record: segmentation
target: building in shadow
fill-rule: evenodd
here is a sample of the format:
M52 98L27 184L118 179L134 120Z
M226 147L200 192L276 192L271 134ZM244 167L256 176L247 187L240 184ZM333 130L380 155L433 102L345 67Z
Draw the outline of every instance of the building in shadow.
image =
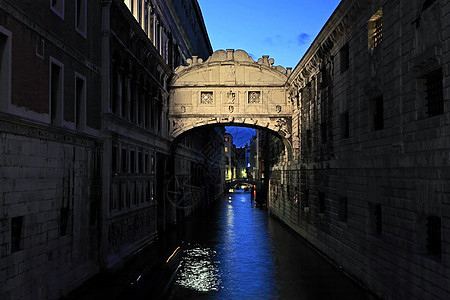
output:
M207 160L208 142L222 144L221 130L211 130L195 137L202 147L176 152L170 150L168 114L169 83L173 70L194 55L207 59L212 51L197 1L151 1L133 0L90 1L84 0L62 1L0 1L0 224L0 299L57 299L101 270L119 266L131 255L155 239L160 232L175 222L175 208L171 207L166 186L173 171L167 163L173 153L178 161L188 160L187 171L199 193L211 200L221 189L208 186L211 181L201 179L196 166L217 171L221 156L210 155ZM187 206L182 213L190 214Z

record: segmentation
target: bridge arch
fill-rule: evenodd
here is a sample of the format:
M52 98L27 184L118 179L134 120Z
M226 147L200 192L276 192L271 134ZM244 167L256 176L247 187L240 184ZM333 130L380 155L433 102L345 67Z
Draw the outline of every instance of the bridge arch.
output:
M263 186L263 182L259 180L257 180L250 178L239 178L228 181L224 184L226 184L226 188L227 190L232 187L238 184L250 184L256 186L257 191L258 190L261 190Z
M290 68L286 69L280 66L274 66L274 59L264 56L256 62L244 51L228 49L215 51L205 62L201 59L194 56L192 59L188 59L188 66L181 66L177 68L171 82L171 88L169 106L170 139L173 141L187 132L200 126L242 126L269 130L281 138L286 147L288 157L292 157L292 105L289 97L287 79L290 74Z

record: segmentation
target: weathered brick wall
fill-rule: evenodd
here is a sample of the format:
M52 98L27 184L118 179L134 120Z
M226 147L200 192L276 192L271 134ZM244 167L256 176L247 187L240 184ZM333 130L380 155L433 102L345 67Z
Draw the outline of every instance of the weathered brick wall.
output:
M63 130L54 130L46 126L38 126L15 120L11 117L0 116L0 223L2 224L0 234L1 247L0 258L0 299L34 299L57 298L99 271L98 253L97 208L99 204L99 144L96 140L84 138ZM12 227L17 217L21 218L22 227L18 233Z
M269 204L272 211L351 275L384 299L448 299L450 295L450 252L449 248L450 206L448 183L450 174L449 155L450 41L450 2L437 0L424 10L420 1L374 1L368 5L354 1L343 1L338 11L318 39L321 44L316 53L308 52L297 67L306 71L298 73L294 69L294 80L299 86L299 115L300 157L281 172L287 174L283 183L276 179L271 179L272 190ZM437 67L442 67L443 113L432 117L428 112L424 78ZM373 50L368 47L368 20L382 7L383 41ZM439 255L429 252L429 217L437 217L441 221ZM300 208L296 217L288 211L296 212L295 198L289 197L287 186L291 172L297 172ZM382 128L376 128L376 99L382 95ZM349 46L349 69L341 71L343 54L341 50L347 42ZM323 76L327 71L332 73L332 82L324 87ZM282 189L283 193L274 194L275 189ZM321 59L313 58L319 51ZM332 93L324 97L331 87Z

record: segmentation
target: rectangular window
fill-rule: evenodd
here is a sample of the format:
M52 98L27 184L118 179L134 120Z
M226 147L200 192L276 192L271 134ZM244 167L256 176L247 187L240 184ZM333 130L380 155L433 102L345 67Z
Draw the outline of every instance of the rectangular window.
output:
M124 75L121 82L122 86L121 93L122 91L121 100L122 100L121 107L121 114L122 118L128 120L129 118L129 103L131 94L130 85L130 80Z
M306 132L306 140L307 148L311 148L312 146L312 140L311 131L309 128Z
M424 0L422 8L422 10L424 10L431 6L435 1L436 0Z
M159 134L161 131L162 115L162 109L161 104L158 104L157 112L158 112L157 126L157 130Z
M82 35L84 37L86 37L86 33L87 11L87 4L86 0L76 0L75 17L75 25L76 31Z
M150 12L150 17L149 15L150 21L149 37L153 44L154 46L155 44L155 22L153 12Z
M248 94L248 103L251 104L261 103L261 92L259 91L249 91Z
M151 155L150 166L150 173L152 173L153 175L155 168L155 159L153 155Z
M320 69L321 77L321 83L320 85L322 89L326 88L327 87L331 84L332 80L331 74L331 70L327 69L327 66L325 65Z
M368 33L369 49L373 50L380 45L383 39L383 35L382 24L383 26L382 17L382 8L381 8L369 19L368 24Z
M69 207L64 207L60 209L60 236L63 236L67 234L68 223L69 219Z
M116 146L112 146L111 163L111 168L114 173L118 172L118 147Z
M325 211L325 193L321 192L318 193L319 209L319 213L324 213Z
M340 50L340 71L342 75L346 70L350 69L349 68L349 45L347 42Z
M151 102L150 97L148 93L146 93L144 97L145 97L144 102L144 123L145 129L150 129L151 115L150 100Z
M63 0L50 0L50 6L51 10L57 14L57 15L63 19L64 19L64 11L65 1Z
M11 218L11 252L16 252L22 249L22 242L23 220L23 216L17 216L19 217L15 217Z
M143 156L143 154L140 150L138 153L138 173L142 174L143 173L144 173Z
M50 109L51 120L52 124L62 125L62 118L64 109L63 104L64 87L63 89L64 82L64 78L63 71L64 73L64 68L63 64L56 60L50 57Z
M90 204L89 214L90 214L89 220L89 224L92 226L94 226L96 224L97 216L97 205L95 197L94 199L91 199Z
M150 168L149 163L149 154L147 153L145 153L144 164L144 171L145 173L149 173Z
M144 7L144 30L148 38L149 32L149 12L148 7Z
M77 130L81 130L81 131L85 129L85 121L86 109L85 111L86 103L86 86L85 88L86 79L77 73L75 76L75 126Z
M382 211L381 204L379 204L369 203L369 209L370 217L369 215L370 224L372 232L378 235L382 235Z
M0 25L0 110L7 111L9 105L11 101L11 65L12 59L11 55L12 51L11 46L11 33L5 30Z
M128 173L127 156L127 151L126 149L122 149L121 158L121 163L122 161L121 168L121 173Z
M374 130L382 130L384 127L384 116L383 97L382 96L375 98L373 101L373 126Z
M137 3L137 18L138 22L142 27L142 0L138 0Z
M225 152L228 152L228 147L225 147Z
M45 41L42 37L38 37L36 40L36 56L42 59L44 59L45 49Z
M348 212L348 201L346 197L341 197L339 200L339 220L342 222L347 222Z
M442 68L441 68L428 74L425 78L426 81L425 86L427 113L428 116L431 117L443 114L444 112L443 89L443 81Z
M133 80L131 83L130 87L131 91L130 89L131 96L129 104L130 110L130 120L134 123L138 122L137 121L137 116L136 112L139 95L138 92L138 87L135 81Z
M349 138L349 116L348 112L344 112L346 113L341 114L341 137L344 138Z
M201 96L200 103L203 104L213 104L214 102L213 92L201 92Z
M136 163L135 158L135 152L136 151L132 150L130 152L130 173L135 173L135 167Z
M428 216L427 219L427 249L429 254L436 257L441 257L442 248L441 244L441 218L437 216Z

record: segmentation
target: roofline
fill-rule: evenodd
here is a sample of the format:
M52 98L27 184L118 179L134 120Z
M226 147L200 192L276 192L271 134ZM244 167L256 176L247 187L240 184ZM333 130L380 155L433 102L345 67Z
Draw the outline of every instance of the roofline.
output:
M208 49L210 53L209 54L210 56L213 52L209 37L204 20L202 12L197 0L192 0L197 16L198 20L199 19L203 35L204 36L207 43Z
M317 51L321 46L321 42L325 41L327 37L331 35L334 29L341 21L345 16L353 4L357 0L342 0L329 18L316 37L299 62L293 70L288 80L289 83L296 78L301 71L302 66L306 65L309 60L317 53Z

